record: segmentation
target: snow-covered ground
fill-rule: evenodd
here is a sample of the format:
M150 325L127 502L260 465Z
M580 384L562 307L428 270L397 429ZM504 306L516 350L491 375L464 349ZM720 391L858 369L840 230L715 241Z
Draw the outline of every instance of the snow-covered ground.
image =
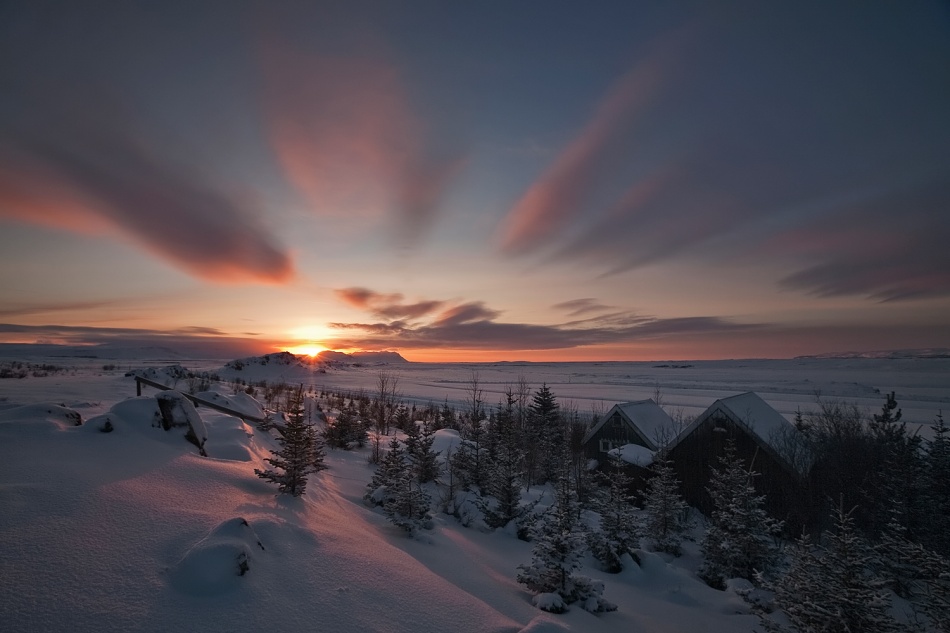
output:
M154 427L155 390L137 399L127 365L103 371L101 359L44 377L0 379L0 631L246 631L269 630L461 632L474 631L753 631L757 622L734 592L712 590L696 578L697 550L692 542L681 560L644 552L642 563L616 575L601 573L591 559L583 572L606 583L605 598L620 606L617 611L595 616L576 607L562 616L540 613L515 579L517 566L530 560L531 546L504 532L486 533L460 526L452 517L437 514L435 528L418 540L409 539L360 498L372 474L367 451L328 451L326 471L312 477L304 498L286 498L252 472L274 446L273 439L234 417L198 408L208 434L207 459L180 436ZM950 361L809 360L693 363L691 367L655 367L650 363L499 365L405 365L331 369L324 373L274 368L246 379L281 379L332 388L371 390L381 368L399 376L399 391L420 401L461 401L475 368L489 403L522 373L534 388L545 381L563 401L573 400L582 411L600 400L607 404L652 396L658 382L667 406L698 412L718 397L753 389L786 414L813 401L813 391L878 409L884 391L896 390L906 416L927 423L950 399ZM215 369L228 378L219 365L194 366L182 361L190 369ZM69 410L78 411L87 423L77 427ZM114 430L100 433L107 416Z

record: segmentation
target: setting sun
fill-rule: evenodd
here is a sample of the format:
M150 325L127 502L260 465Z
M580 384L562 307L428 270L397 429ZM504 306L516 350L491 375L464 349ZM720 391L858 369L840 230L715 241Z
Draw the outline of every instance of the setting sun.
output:
M314 357L327 349L325 347L313 344L305 344L292 347L288 347L286 351L288 351L296 355L306 355Z

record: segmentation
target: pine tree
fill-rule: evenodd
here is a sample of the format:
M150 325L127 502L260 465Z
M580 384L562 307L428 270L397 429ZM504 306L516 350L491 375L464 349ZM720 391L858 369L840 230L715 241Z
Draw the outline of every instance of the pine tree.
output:
M786 615L792 626L791 630L801 633L821 632L834 633L885 633L902 630L889 614L890 598L882 582L869 574L871 556L866 545L856 532L851 512L845 512L840 506L835 514L835 530L828 538L828 546L814 546L807 535L798 540L788 572L773 584L760 574L758 580L775 593L775 603ZM766 630L780 632L789 630L770 619L762 616Z
M679 483L670 462L666 460L657 460L652 467L654 476L648 481L644 503L644 520L641 533L653 540L655 550L670 553L678 556L681 552L681 545L689 525L686 515L688 506L679 494Z
M385 501L392 496L394 490L409 470L407 453L401 443L394 437L390 441L388 452L382 457L379 465L375 472L363 498L367 502L377 506L384 505Z
M535 393L528 408L528 430L525 439L528 456L528 474L534 482L541 483L554 480L557 476L559 465L556 461L560 458L561 446L565 440L562 426L559 406L553 392L544 384Z
M578 524L579 504L567 473L558 480L556 502L535 527L531 563L518 566L517 581L535 593L534 603L543 610L559 613L566 611L568 604L579 602L581 607L592 612L616 610L616 606L602 599L604 583L574 573L580 566L584 549L584 535Z
M592 500L593 509L600 514L600 530L592 533L590 537L591 551L609 573L619 573L623 568L621 557L626 553L632 554L638 546L639 532L632 490L633 480L627 473L620 458L611 457L608 474L598 473L597 477L603 487L596 492Z
M415 535L420 529L428 529L432 527L431 506L431 498L409 469L404 469L398 478L389 484L387 497L382 505L385 514L394 525L403 529L411 535Z
M407 432L411 426L415 425L410 415L409 409L401 403L396 410L393 419L394 425L399 429L405 432Z
M897 512L886 527L879 542L873 548L874 559L873 566L879 576L895 594L909 601L916 611L925 613L937 630L950 631L950 562L939 554L907 538L907 530L897 519Z
M765 497L757 495L752 480L754 473L747 471L737 455L734 442L728 441L724 453L713 473L708 490L713 502L710 524L702 544L705 559L698 572L699 576L711 586L724 589L726 579L734 578L754 579L756 572L763 572L773 564L777 554L775 539L781 531L781 523L769 517L764 508Z
M298 496L305 492L308 476L326 468L323 462L323 449L314 428L305 422L304 394L302 386L291 393L287 408L287 421L278 438L281 448L276 451L271 451L273 456L264 460L272 466L268 470L255 469L255 473L261 478L277 484L280 492Z
M441 428L446 428L458 430L458 424L455 412L448 404L447 400L446 398L440 410L439 415L440 420L439 421Z
M438 454L433 451L434 433L429 424L424 424L422 428L413 423L406 430L407 436L405 441L407 453L415 475L420 483L427 483L436 479L439 473L440 467L438 460Z
M367 439L367 431L357 418L355 408L351 405L342 409L333 421L325 428L324 437L327 444L332 447L348 450L354 446L361 447L365 446Z
M514 412L514 395L509 391L505 407L500 410L491 425L494 450L489 452L486 482L484 494L492 498L494 503L485 500L480 507L485 519L486 524L493 528L501 528L521 515L522 509L520 505L524 455L520 445Z
M945 557L950 557L950 429L943 420L942 412L939 412L932 427L933 435L927 446L924 475L924 499L922 514L924 518L923 535L922 541L931 549Z

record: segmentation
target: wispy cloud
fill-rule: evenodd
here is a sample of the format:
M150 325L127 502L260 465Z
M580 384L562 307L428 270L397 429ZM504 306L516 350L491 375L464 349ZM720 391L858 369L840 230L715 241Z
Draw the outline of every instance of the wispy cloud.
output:
M582 316L580 315L602 312L614 309L604 304L593 298L582 298L559 303L552 306L553 309L560 310L566 312L568 316Z
M441 308L445 302L441 301L424 300L412 303L404 303L402 294L398 293L386 294L381 294L365 288L353 287L335 290L336 297L354 307L365 310L380 318L395 319L416 319L433 313Z
M669 72L673 56L673 44L665 43L648 59L635 64L632 69L615 82L583 129L560 154L546 172L527 191L508 213L499 233L501 249L510 253L534 250L559 233L574 218L583 215L597 189L604 184L603 175L623 152L623 141L642 109L654 96L665 75Z
M242 192L212 183L159 149L161 130L139 118L107 90L97 90L96 84L77 86L68 81L54 86L16 75L6 79L18 106L0 122L0 218L53 226L71 231L104 232L123 237L195 276L215 281L283 283L294 275L292 259Z
M606 274L624 273L647 265L686 258L711 264L744 262L752 252L782 288L823 297L853 295L889 302L950 295L950 261L940 245L950 241L948 170L948 135L945 82L931 59L946 59L947 46L932 50L893 37L893 25L879 12L860 30L845 9L820 10L830 28L810 29L819 9L770 5L756 29L739 28L724 13L697 11L697 26L673 35L640 59L605 92L591 116L511 208L498 229L500 249L510 255L540 255L550 262L582 262ZM806 28L812 39L809 51L801 56L787 55ZM842 52L839 37L846 30L852 35L851 47ZM861 206L848 201L863 196Z
M99 301L84 301L35 303L27 304L16 304L0 309L0 318L21 317L31 315L94 310L113 307L124 302L116 300L101 300Z
M380 55L345 57L307 52L292 48L285 42L272 38L260 46L264 79L264 107L270 142L288 180L307 199L312 210L320 214L396 219L397 235L404 240L418 236L434 220L446 189L464 163L463 152L446 142L436 142L431 130L412 109L410 95L398 66Z
M551 325L499 322L501 312L487 306L482 302L465 302L448 307L442 312L417 321L395 320L367 323L362 322L330 323L330 327L346 333L323 342L336 348L397 349L514 350L554 350L586 346L635 342L685 334L716 334L758 330L762 325L740 323L717 317L699 317L666 319L620 311L584 320ZM583 311L587 308L600 311L607 308L589 298L560 304L565 308ZM393 298L401 295L379 294L363 289L357 293L337 293L342 298L350 295ZM363 302L350 303L379 316L371 298Z
M0 323L0 344L36 344L40 343L77 346L88 346L92 349L116 350L120 349L161 347L179 354L202 356L213 358L230 358L273 351L273 344L251 337L240 337L230 336L214 328L195 326L167 330L84 326L48 325L24 325Z
M799 229L775 237L758 253L781 251L805 257L814 262L782 279L783 286L822 296L865 295L881 301L896 301L950 295L950 251L946 246L950 241L950 223L946 220L950 205L950 184L939 182L885 194Z

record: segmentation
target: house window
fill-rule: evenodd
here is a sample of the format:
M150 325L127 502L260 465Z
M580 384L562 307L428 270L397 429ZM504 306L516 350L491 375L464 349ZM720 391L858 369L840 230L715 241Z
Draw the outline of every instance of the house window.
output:
M601 438L599 442L600 452L606 453L616 447L616 444L612 441L608 439Z

